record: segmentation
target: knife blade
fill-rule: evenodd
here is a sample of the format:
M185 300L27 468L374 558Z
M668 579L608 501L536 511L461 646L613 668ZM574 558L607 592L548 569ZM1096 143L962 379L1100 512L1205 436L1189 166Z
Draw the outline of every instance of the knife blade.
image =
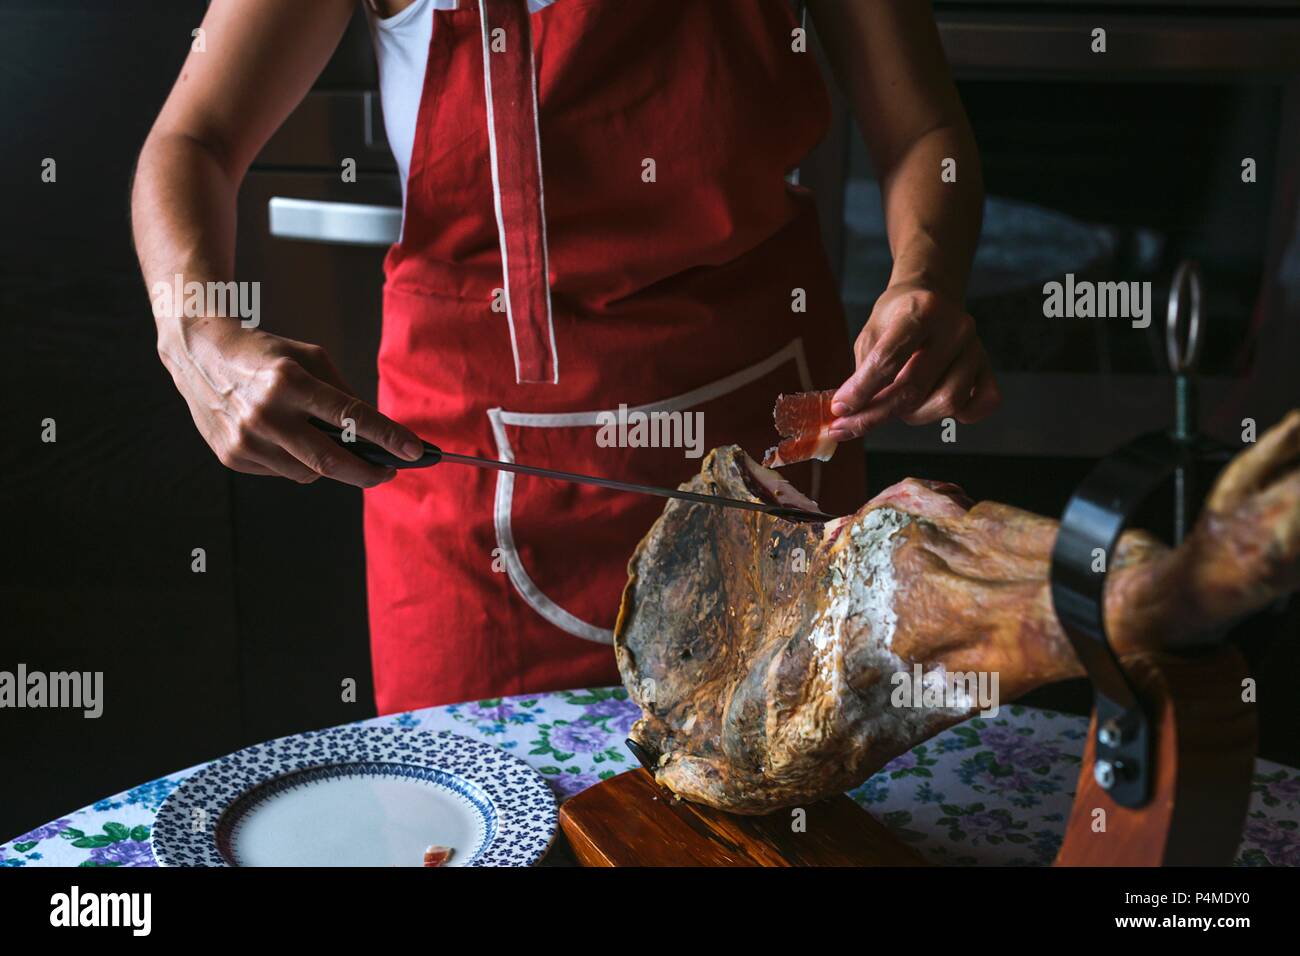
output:
M411 461L400 458L378 445L361 439L346 439L341 428L312 418L311 423L347 451L372 464L395 469L405 469L431 467L443 462L466 465L640 494L697 502L711 505L753 511L792 521L823 522L833 520L833 515L778 505L626 482L613 479L447 452L428 442L423 442L425 451L421 458Z

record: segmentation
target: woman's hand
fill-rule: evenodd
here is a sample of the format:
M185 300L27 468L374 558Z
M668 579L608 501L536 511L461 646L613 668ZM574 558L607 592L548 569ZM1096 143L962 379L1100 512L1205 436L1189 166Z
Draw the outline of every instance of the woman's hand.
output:
M856 346L857 371L835 392L830 437L841 441L858 436L893 416L916 425L951 417L966 423L988 415L1000 398L972 321L962 305L981 225L983 186L979 151L949 70L931 5L907 0L848 3L837 0L809 0L808 4L833 71L859 123L879 185L893 266L890 280Z
M419 458L424 448L416 435L355 396L321 347L242 327L235 319L201 318L184 327L184 332L160 338L159 352L205 441L228 468L248 474L281 476L306 484L323 476L363 488L373 487L395 477L396 471L372 465L351 454L309 423L311 417L342 427L354 422L356 437L373 442L408 461Z
M141 152L132 193L132 224L146 288L171 288L175 277L196 283L229 282L235 277L236 200L240 183L255 156L309 90L334 51L354 13L355 0L211 0L202 21L205 45L192 50ZM155 309L159 353L188 405L200 433L224 464L243 473L283 476L306 484L323 476L361 487L373 487L392 474L353 456L308 423L312 416L341 427L351 418L358 435L412 461L421 447L413 434L355 397L321 348L245 327L231 318L189 316L174 308Z
M950 417L967 424L989 415L1001 398L987 357L975 331L974 322L961 306L927 287L911 284L891 285L877 300L871 316L855 344L856 371L837 391L832 401L832 411L836 416L828 435L836 441L848 441L895 416L912 425L927 424Z

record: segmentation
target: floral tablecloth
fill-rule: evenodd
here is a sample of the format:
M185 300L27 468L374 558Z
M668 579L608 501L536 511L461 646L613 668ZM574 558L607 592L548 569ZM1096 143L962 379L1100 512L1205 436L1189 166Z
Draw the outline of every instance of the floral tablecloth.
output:
M1086 729L1084 718L1013 705L991 718L974 718L943 733L889 764L850 795L935 864L1049 864L1058 850L1078 774ZM492 743L520 757L542 773L561 800L634 765L622 742L639 713L620 687L478 701L386 716L364 723L455 732ZM164 798L199 766L118 793L0 845L0 866L154 866L148 842L153 819ZM1300 865L1300 772L1262 760L1257 762L1251 801L1238 865Z

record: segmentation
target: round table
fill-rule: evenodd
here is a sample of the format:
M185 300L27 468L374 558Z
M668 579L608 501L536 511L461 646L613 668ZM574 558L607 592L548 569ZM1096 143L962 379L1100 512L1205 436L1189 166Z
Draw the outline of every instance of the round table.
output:
M1051 863L1058 849L1078 775L1087 723L1085 718L1013 705L988 718L973 717L900 756L850 795L936 865L1042 865ZM364 724L451 731L504 748L542 772L560 801L635 764L622 742L639 713L622 688L600 688L476 701L384 716ZM0 846L0 866L154 866L148 842L152 822L163 799L201 765L144 784L64 816ZM1257 761L1243 842L1235 862L1240 865L1300 865L1300 772L1268 761Z

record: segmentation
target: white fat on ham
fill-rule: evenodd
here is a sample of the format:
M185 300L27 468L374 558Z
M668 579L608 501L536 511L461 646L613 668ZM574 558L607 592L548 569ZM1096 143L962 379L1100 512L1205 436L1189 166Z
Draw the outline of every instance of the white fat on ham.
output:
M745 454L744 461L750 474L770 501L785 507L791 507L810 512L821 512L819 505L804 494L777 472L756 462Z
M772 467L778 468L808 460L815 460L824 462L830 460L839 444L830 438L827 429L823 428L818 432L815 440L802 456L792 461L785 461L779 451L780 446L774 446L766 451L764 461Z

